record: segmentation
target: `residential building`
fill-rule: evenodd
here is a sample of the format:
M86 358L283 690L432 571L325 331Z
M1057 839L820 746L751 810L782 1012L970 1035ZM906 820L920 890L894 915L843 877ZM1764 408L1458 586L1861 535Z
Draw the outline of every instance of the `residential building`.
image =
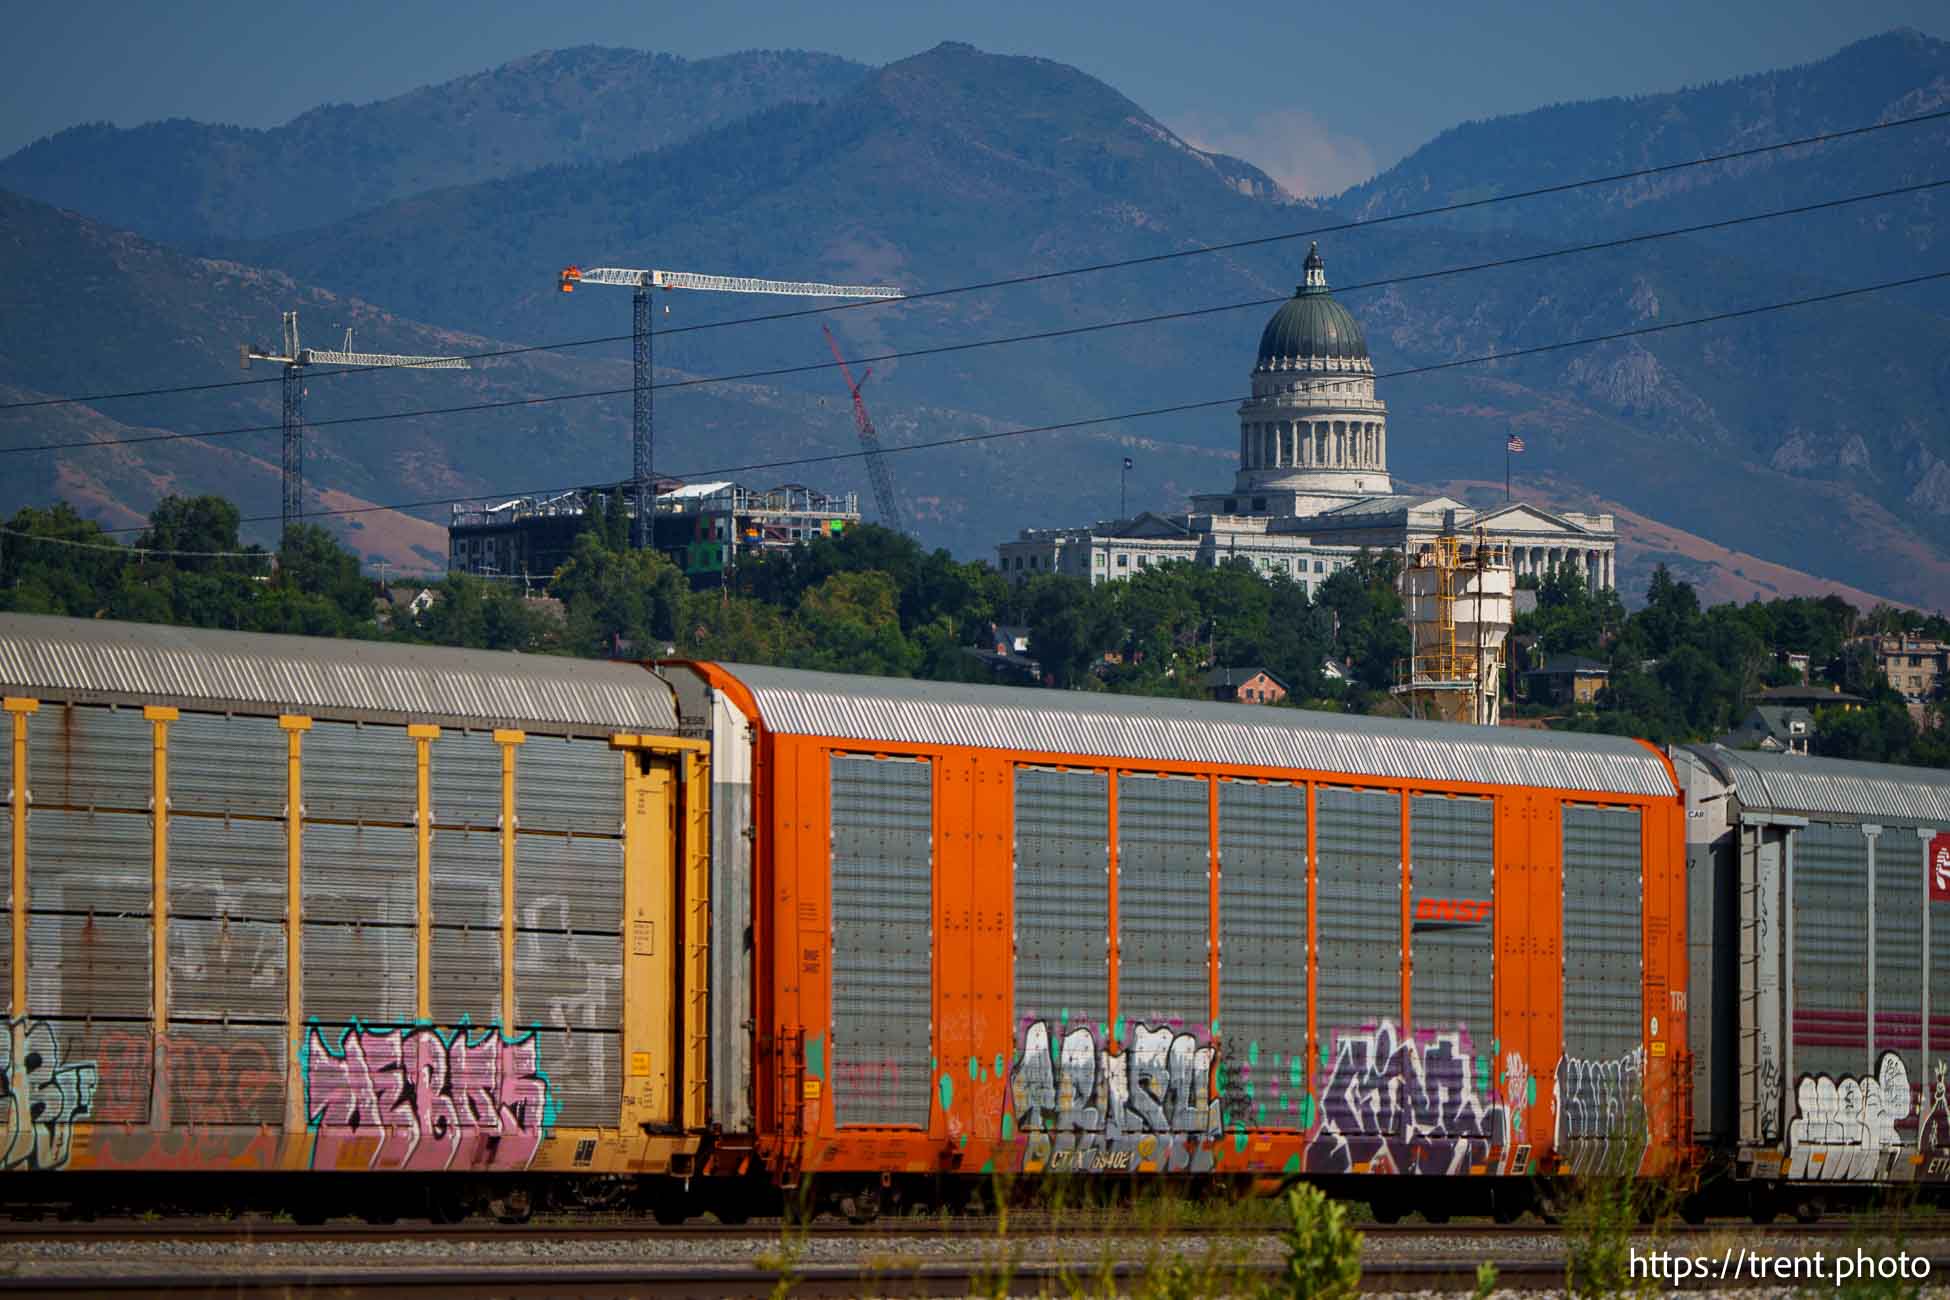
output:
M1206 673L1199 681L1215 701L1257 704L1275 704L1285 699L1290 690L1283 680L1263 667L1249 667L1218 668Z
M1857 638L1849 644L1869 646L1873 654L1876 669L1884 675L1892 688L1910 702L1919 703L1929 700L1946 673L1946 656L1950 654L1950 646L1940 640L1909 635L1892 636L1879 635Z
M1608 685L1609 666L1602 661L1572 654L1556 654L1548 657L1541 667L1524 674L1531 698L1555 703L1580 705L1593 703L1598 693Z
M998 546L999 567L1014 582L1051 571L1102 583L1175 559L1206 566L1241 558L1267 574L1283 574L1313 590L1365 548L1413 554L1430 546L1448 523L1467 536L1482 528L1488 539L1508 549L1518 578L1575 566L1593 589L1615 587L1616 530L1613 515L1550 511L1522 502L1479 511L1448 497L1394 492L1388 469L1387 404L1376 396L1374 370L1360 325L1329 290L1317 246L1306 258L1303 283L1264 327L1251 376L1251 397L1240 406L1238 466L1231 490L1195 494L1184 514L1152 512L1086 526L1026 530Z
M1798 707L1811 711L1826 707L1839 707L1846 711L1855 711L1867 703L1863 697L1841 691L1838 687L1830 685L1787 685L1761 689L1748 695L1748 703L1754 705Z
M1816 730L1813 714L1806 708L1775 705L1756 706L1737 728L1718 739L1718 744L1735 749L1755 749L1801 755L1806 755Z

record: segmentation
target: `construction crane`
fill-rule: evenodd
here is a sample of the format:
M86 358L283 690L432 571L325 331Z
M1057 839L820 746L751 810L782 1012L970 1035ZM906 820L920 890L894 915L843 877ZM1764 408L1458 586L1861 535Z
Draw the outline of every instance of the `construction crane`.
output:
M864 370L857 384L830 328L822 323L822 329L851 395L855 420L881 520L885 526L901 532L907 532L904 521L907 517L904 505L898 496L883 455L877 433L865 406L861 388L872 373L871 366Z
M632 544L641 549L653 542L654 473L651 367L652 338L649 290L653 288L797 296L896 299L905 295L896 287L783 281L666 271L654 269L585 268L571 264L560 273L559 291L570 294L581 283L634 289L633 343L634 389L632 440L634 516L632 523Z
M362 368L468 369L468 364L463 358L357 353L350 351L351 331L345 333L346 350L307 349L300 346L297 311L282 312L282 352L274 352L247 344L241 346L241 367L248 371L253 361L269 361L283 364L281 541L288 536L293 526L301 521L303 501L303 426L304 368L313 364L328 364Z

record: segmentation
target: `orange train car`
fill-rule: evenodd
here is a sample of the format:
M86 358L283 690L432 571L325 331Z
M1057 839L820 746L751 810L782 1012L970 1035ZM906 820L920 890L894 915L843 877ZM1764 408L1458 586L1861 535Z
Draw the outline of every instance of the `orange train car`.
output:
M1691 1153L1684 816L1672 766L1656 748L1621 738L1489 729L1188 702L852 677L764 667L666 664L686 727L711 738L720 826L715 841L713 1114L751 1135L756 1161L789 1187L811 1177L859 1214L892 1196L933 1196L943 1177L1054 1173L1258 1180L1302 1174L1347 1185L1384 1214L1412 1208L1522 1210L1544 1176L1603 1168L1682 1173Z

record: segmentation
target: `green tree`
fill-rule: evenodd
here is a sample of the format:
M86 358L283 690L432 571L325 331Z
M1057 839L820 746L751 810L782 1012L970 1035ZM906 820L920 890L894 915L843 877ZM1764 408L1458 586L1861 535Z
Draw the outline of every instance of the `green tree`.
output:
M640 658L660 656L665 645L678 640L692 597L683 574L656 550L610 550L592 531L578 535L569 560L553 576L550 592L563 602L567 625L566 645L576 654L599 656L610 654L620 641L631 642Z

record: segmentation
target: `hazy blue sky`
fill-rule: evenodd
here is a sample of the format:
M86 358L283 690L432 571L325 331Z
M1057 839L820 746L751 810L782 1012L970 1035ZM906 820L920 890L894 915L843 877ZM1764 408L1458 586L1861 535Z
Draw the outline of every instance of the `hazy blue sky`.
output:
M1565 100L1662 90L1820 58L1848 43L1900 25L1950 35L1950 9L1940 0L1641 0L1637 3L1317 4L1129 0L1116 6L1021 0L866 0L846 5L728 0L687 4L594 0L556 4L494 0L436 4L410 0L347 0L299 5L235 0L13 0L5 15L11 55L0 88L0 156L73 123L105 119L125 126L170 116L271 127L323 102L366 102L483 69L536 50L584 44L626 45L696 57L754 47L817 49L884 64L952 38L995 51L1040 55L1076 65L1110 83L1198 143L1244 155L1303 192L1332 192L1389 164L1449 124Z

